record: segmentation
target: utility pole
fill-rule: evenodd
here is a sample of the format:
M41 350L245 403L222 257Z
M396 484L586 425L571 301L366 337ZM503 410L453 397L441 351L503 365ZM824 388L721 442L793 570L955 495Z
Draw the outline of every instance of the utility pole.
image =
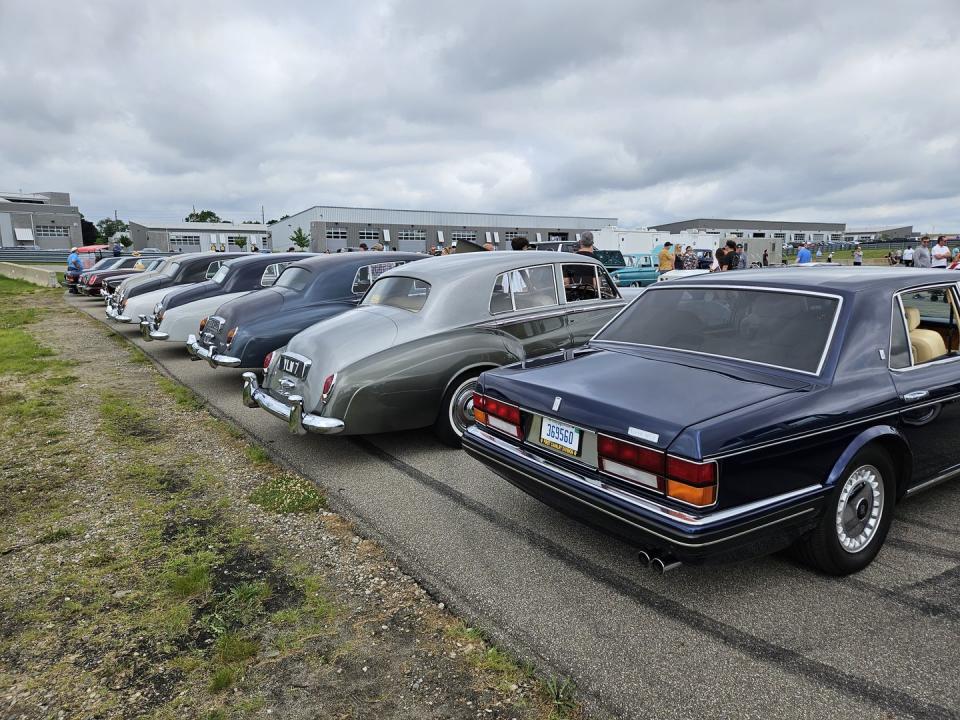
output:
M115 222L118 221L118 213L116 209L115 210Z
M264 206L261 203L261 224L265 224Z

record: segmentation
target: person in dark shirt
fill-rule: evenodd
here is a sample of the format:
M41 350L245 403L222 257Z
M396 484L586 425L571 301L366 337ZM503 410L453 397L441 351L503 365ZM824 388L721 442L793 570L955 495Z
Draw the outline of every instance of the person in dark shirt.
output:
M511 246L512 250L519 251L527 250L529 248L530 244L528 240L525 236L522 235L511 238Z
M723 256L718 258L719 270L724 271L737 270L739 263L739 256L736 250L736 242L732 240L727 240L725 244L725 250Z

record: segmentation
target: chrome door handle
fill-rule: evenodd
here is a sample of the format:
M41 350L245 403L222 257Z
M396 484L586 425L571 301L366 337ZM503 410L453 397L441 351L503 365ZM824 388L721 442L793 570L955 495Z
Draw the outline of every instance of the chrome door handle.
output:
M907 393L902 396L902 399L907 402L916 402L925 399L929 396L929 392L924 390L920 390Z

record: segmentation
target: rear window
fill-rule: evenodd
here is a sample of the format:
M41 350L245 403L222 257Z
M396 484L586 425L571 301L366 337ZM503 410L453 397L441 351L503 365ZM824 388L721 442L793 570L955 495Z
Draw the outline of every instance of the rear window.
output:
M297 292L302 291L308 286L313 274L301 267L288 267L281 273L274 286L287 288Z
M430 291L430 284L420 280L405 277L396 276L378 279L363 299L360 305L386 305L400 308L414 312L418 312L424 307Z
M230 268L228 264L224 264L218 269L211 279L216 283L222 285L230 272Z
M390 262L381 262L359 268L355 276L352 286L352 292L357 294L366 292L377 278L382 274L389 270L406 263L403 261L392 261Z
M839 298L811 294L724 288L665 288L661 286L643 294L596 336L596 341L613 341L702 353L780 367L815 374L819 372L839 306Z

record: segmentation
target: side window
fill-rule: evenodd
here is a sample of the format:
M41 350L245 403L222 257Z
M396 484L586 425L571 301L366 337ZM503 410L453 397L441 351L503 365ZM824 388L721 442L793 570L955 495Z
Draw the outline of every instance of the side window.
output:
M490 302L490 313L495 314L516 310L524 310L550 306L558 303L554 269L552 265L542 265L514 270L497 276Z
M208 266L204 275L205 279L209 279L213 277L219 269L221 265L221 261L214 261Z
M894 322L891 349L891 367L907 367L895 364L904 362L903 350L897 347L897 324L905 325L906 341L909 346L910 360L914 366L956 355L960 334L954 289L953 285L939 286L900 293L899 299L903 309L903 316L900 323Z
M566 303L594 300L599 299L597 269L594 264L562 264L562 273Z
M894 369L902 369L911 366L911 355L910 346L907 334L904 315L899 303L895 303L892 315L890 351L890 367Z
M261 286L265 287L272 286L276 281L282 271L289 263L274 263L266 267L260 281Z
M607 271L604 269L598 269L599 284L598 284L600 299L606 300L619 298L619 294Z
M356 294L361 294L366 292L377 278L386 271L404 264L404 262L390 262L378 263L362 267L358 269L353 282L352 288L352 292Z

